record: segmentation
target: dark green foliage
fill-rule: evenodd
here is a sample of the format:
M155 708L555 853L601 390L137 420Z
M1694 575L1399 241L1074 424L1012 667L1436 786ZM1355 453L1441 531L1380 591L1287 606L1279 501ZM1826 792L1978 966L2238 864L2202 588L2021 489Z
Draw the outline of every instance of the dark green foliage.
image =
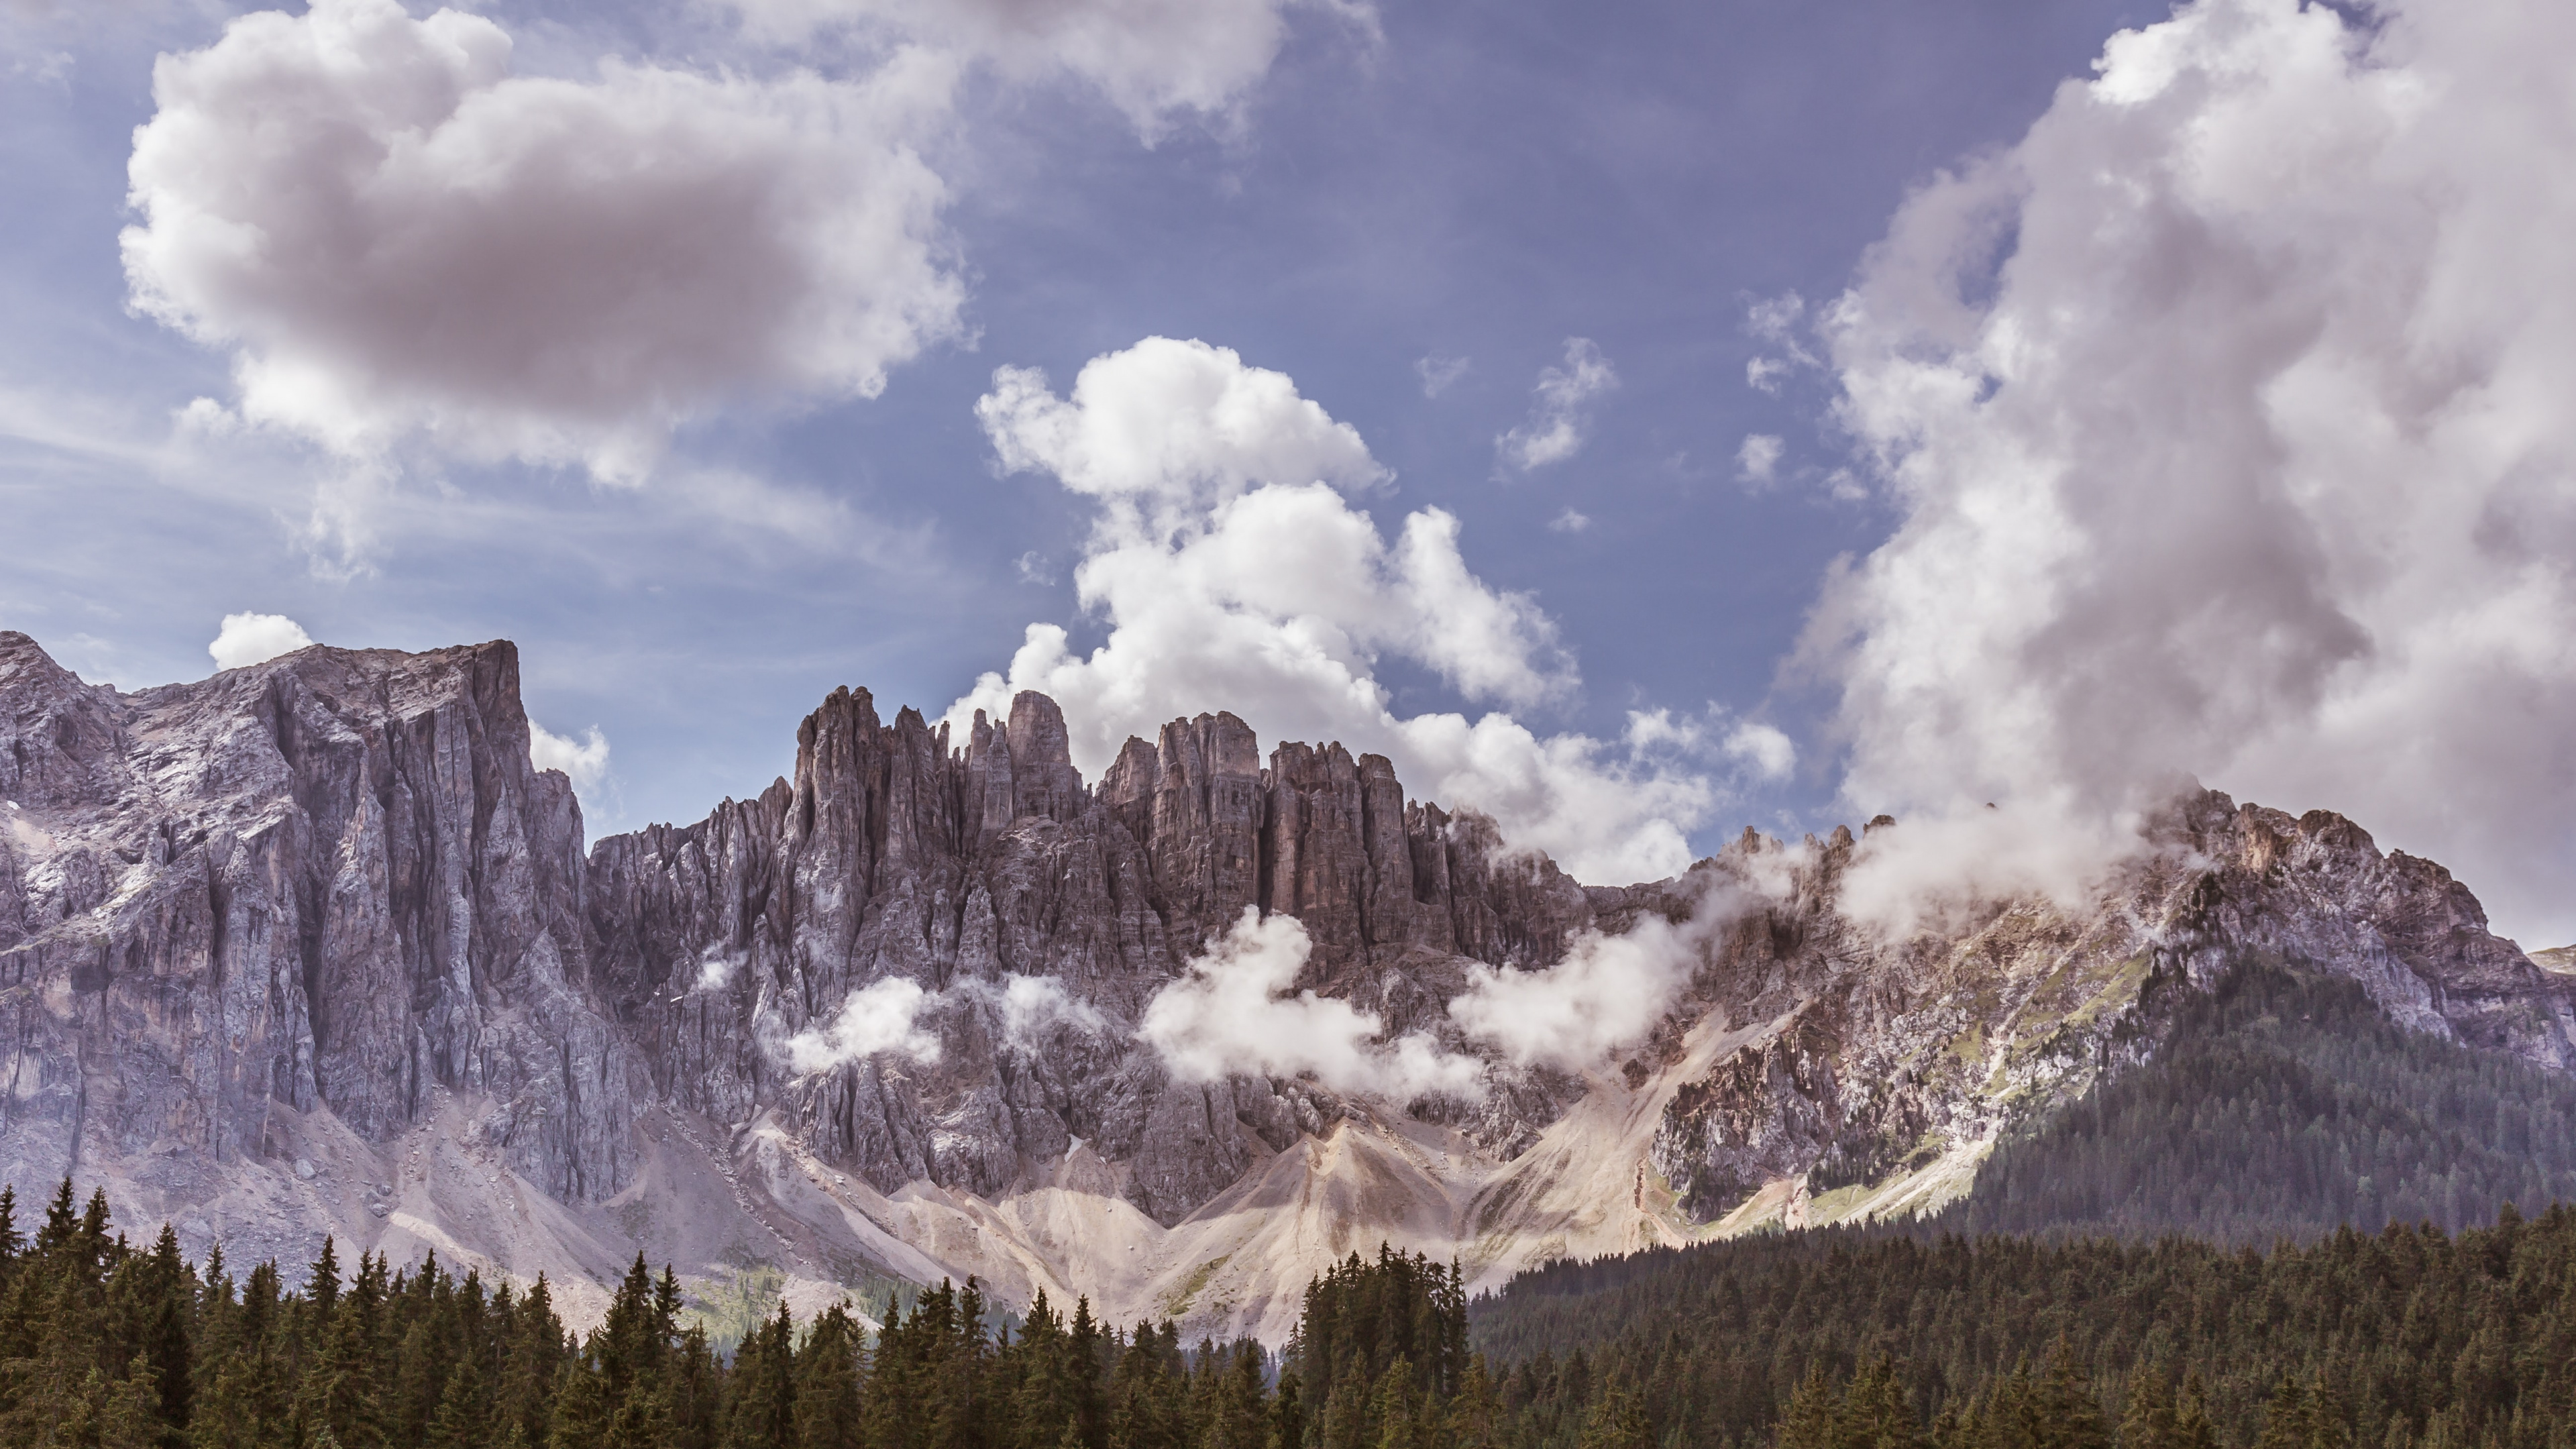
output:
M1354 1375L1373 1383L1403 1359L1428 1390L1444 1400L1456 1394L1467 1360L1466 1301L1457 1266L1441 1267L1420 1256L1407 1257L1382 1246L1375 1263L1364 1262L1356 1253L1308 1286L1299 1325L1285 1360L1307 1385L1335 1385Z
M2201 1242L1817 1232L1539 1270L1469 1310L1457 1269L1387 1251L1348 1259L1311 1285L1289 1353L1275 1365L1255 1343L1183 1345L1169 1322L1120 1332L1038 1298L1013 1335L970 1280L887 1302L878 1334L844 1305L799 1326L782 1311L750 1331L728 1362L685 1317L677 1280L634 1262L596 1331L567 1334L543 1279L522 1293L427 1262L404 1272L367 1253L347 1273L330 1247L293 1291L267 1263L237 1281L218 1253L191 1267L166 1230L147 1252L114 1235L101 1197L79 1211L67 1185L30 1241L17 1235L14 1199L0 1193L0 1448L130 1449L1474 1449L2565 1449L2576 1436L2576 1209L2452 1235L2428 1225L2256 1250Z
M1511 1364L1504 1397L1519 1443L1579 1448L1620 1433L1599 1407L1623 1389L1637 1394L1657 1444L1779 1444L1782 1449L2132 1449L2339 1449L2447 1445L2553 1449L2576 1439L2576 1210L2561 1205L2528 1222L2507 1208L2494 1226L2453 1237L2429 1225L2254 1250L2186 1240L1919 1237L1838 1231L1776 1236L1536 1270L1474 1307L1474 1344L1488 1360Z
M1971 1233L2079 1230L2153 1236L2171 1231L2259 1247L2278 1237L2312 1238L2346 1224L2369 1234L2391 1222L2432 1222L2453 1232L2491 1220L2502 1204L2576 1200L2576 1078L2399 1027L2352 982L2257 967L2237 971L2216 992L2184 1002L2160 1055L2049 1118L2035 1132L2000 1143L1965 1202L1942 1217L1940 1227Z
M782 1307L723 1361L684 1316L681 1288L667 1267L657 1277L639 1255L618 1285L601 1326L583 1337L566 1333L543 1278L523 1292L454 1276L433 1258L406 1272L370 1252L349 1273L329 1242L290 1291L266 1262L238 1283L218 1252L192 1268L166 1227L148 1253L112 1236L103 1195L80 1211L66 1182L31 1243L17 1232L15 1196L0 1189L0 1449L991 1449L1308 1449L1315 1435L1293 1372L1271 1388L1272 1361L1255 1342L1182 1348L1170 1322L1121 1333L1097 1323L1086 1300L1067 1319L1040 1295L1013 1340L974 1282L919 1290L908 1309L890 1294L877 1335L845 1303L798 1327ZM1353 1257L1309 1293L1320 1333L1307 1335L1340 1368L1316 1370L1357 1413L1356 1449L1500 1449L1491 1383L1466 1357L1465 1303L1457 1272L1383 1250L1372 1265ZM1462 1378L1482 1406L1452 1415ZM1461 1438L1449 1426L1459 1416L1479 1429Z

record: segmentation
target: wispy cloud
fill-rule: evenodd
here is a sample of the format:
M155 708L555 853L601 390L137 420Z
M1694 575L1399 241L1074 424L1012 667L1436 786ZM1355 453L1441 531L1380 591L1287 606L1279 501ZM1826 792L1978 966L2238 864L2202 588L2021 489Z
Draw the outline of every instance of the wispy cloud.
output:
M1528 419L1496 439L1498 462L1505 471L1526 472L1568 460L1581 450L1588 437L1592 421L1590 403L1619 384L1617 374L1609 361L1589 338L1567 338L1562 366L1544 368L1533 391L1533 406Z

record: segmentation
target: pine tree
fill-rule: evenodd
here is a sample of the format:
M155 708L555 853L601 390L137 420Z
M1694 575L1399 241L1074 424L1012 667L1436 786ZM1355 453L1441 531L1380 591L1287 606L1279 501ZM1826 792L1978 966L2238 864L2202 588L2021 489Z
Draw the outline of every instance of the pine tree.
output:
M474 1356L461 1356L447 1376L421 1442L429 1449L479 1449L489 1438L488 1416Z
M1622 1386L1612 1385L1600 1395L1585 1418L1578 1449L1655 1449L1655 1441L1650 1420L1635 1395Z
M799 1449L860 1449L861 1395L864 1371L863 1331L844 1305L837 1305L818 1316L794 1357L793 1418Z

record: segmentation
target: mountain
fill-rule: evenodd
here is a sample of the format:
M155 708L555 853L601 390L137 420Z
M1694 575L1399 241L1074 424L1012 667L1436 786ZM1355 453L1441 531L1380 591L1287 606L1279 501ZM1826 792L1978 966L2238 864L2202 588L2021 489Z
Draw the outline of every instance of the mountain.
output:
M613 1277L639 1249L711 1299L777 1281L800 1312L849 1292L977 1274L1005 1304L1088 1295L1106 1317L1282 1338L1315 1271L1384 1239L1498 1282L1523 1266L1740 1231L1936 1208L1962 1195L1999 1142L2155 1058L2187 1009L2251 962L2327 974L2405 1030L2563 1075L2576 1060L2576 982L2493 935L2467 887L2326 811L2294 817L2195 789L2156 821L2151 849L2079 909L2039 899L1976 902L1896 933L1841 910L1842 877L1904 825L1789 844L1750 832L1678 880L1583 886L1470 810L1408 800L1388 761L1327 745L1260 746L1231 714L1174 721L1087 783L1071 764L1058 708L1034 693L960 740L908 708L885 722L865 691L837 690L800 726L795 776L687 824L592 842L566 779L532 767L510 643L410 654L315 647L199 682L125 693L77 680L24 635L0 633L1 1178L36 1199L66 1174L103 1181L121 1222L174 1221L186 1252L303 1258L320 1238L554 1279L570 1316L600 1311ZM1149 1005L1246 914L1295 917L1311 946L1294 983L1473 1062L1476 1090L1403 1101L1294 1074L1186 1080L1138 1032ZM1449 1009L1501 967L1535 971L1600 950L1603 937L1687 951L1669 1012L1619 1054L1574 1067L1515 1061Z

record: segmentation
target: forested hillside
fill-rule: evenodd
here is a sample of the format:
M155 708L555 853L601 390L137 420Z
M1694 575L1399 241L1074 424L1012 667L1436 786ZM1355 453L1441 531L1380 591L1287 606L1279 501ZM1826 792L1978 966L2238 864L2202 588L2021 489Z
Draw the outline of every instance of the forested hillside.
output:
M2349 980L2257 967L2237 971L2213 993L2186 999L2159 1055L1997 1147L1965 1200L1934 1225L1972 1233L2068 1230L2153 1235L2171 1232L2260 1246L2280 1237L2309 1238L2348 1224L2361 1231L2428 1221L2453 1231L2492 1220L2501 1206L2576 1199L2576 1078L2395 1025Z
M115 1233L102 1195L78 1212L67 1182L30 1241L16 1229L14 1200L0 1192L0 1445L104 1449L416 1449L485 1449L1282 1449L1441 1449L1464 1442L1451 1427L1457 1403L1492 1403L1490 1384L1468 1356L1464 1296L1456 1270L1382 1251L1373 1263L1354 1256L1312 1285L1285 1370L1256 1343L1183 1345L1170 1322L1122 1330L1095 1322L1085 1302L1064 1316L1040 1298L1014 1331L1000 1330L975 1284L928 1289L905 1311L890 1300L876 1335L845 1305L799 1325L780 1310L727 1356L715 1352L669 1271L655 1277L639 1258L597 1331L567 1334L542 1279L524 1293L452 1275L433 1261L404 1273L367 1254L347 1278L329 1245L292 1288L269 1263L236 1280L218 1256L199 1269L183 1261L167 1228L149 1251Z
M2440 1444L2561 1445L2576 1427L2576 1213L2561 1205L2528 1222L2509 1210L2495 1226L2462 1234L2398 1227L2261 1251L2190 1241L1873 1236L1841 1230L1760 1238L1533 1271L1471 1313L1475 1348L1499 1365L1516 1438L1528 1444L1574 1444L1603 1384L1633 1387L1659 1443L1763 1444L1790 1418L1784 1446L1912 1445L1924 1427L1937 1447L2106 1445L2158 1449L2195 1443L2282 1446Z

